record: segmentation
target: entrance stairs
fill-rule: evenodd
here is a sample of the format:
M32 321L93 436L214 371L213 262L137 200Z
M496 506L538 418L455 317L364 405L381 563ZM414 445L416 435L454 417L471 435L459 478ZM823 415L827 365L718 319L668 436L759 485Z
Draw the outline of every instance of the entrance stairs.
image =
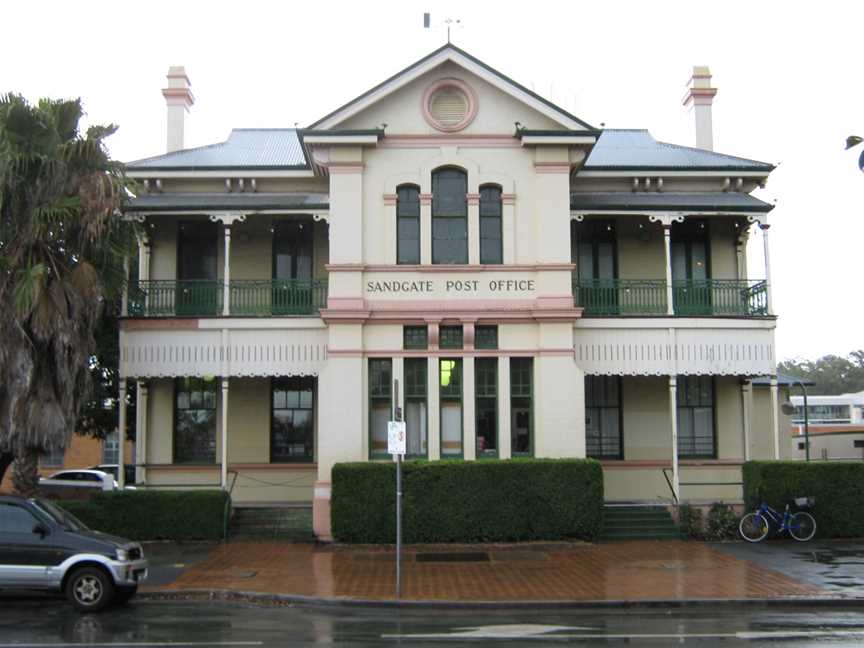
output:
M606 504L604 508L604 515L603 526L599 540L604 541L640 539L679 539L683 537L678 527L675 523L669 511L665 506L645 504Z
M229 541L273 541L296 542L315 542L312 524L312 507L308 504L259 505L243 503L233 506L229 527Z

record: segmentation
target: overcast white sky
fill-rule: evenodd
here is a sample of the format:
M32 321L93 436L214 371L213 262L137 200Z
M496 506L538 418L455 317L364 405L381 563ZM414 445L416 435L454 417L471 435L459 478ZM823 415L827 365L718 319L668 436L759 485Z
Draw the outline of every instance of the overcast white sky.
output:
M186 65L197 101L187 122L187 147L223 141L232 127L286 127L307 125L445 42L444 18L460 18L463 24L453 31L453 42L511 77L565 107L595 126L648 128L657 139L692 146L692 116L680 105L692 65L710 65L719 92L714 105L715 150L781 164L759 197L776 203L770 232L775 311L780 315L777 337L779 358L820 356L863 348L864 175L857 169L858 150L847 152L842 147L848 133L864 134L864 83L861 60L864 4L857 2L692 1L462 2L427 0L328 2L195 2L151 0L146 3L81 1L73 2L15 2L4 5L0 92L15 91L29 97L82 97L91 122L115 122L122 128L110 141L113 157L127 161L165 152L165 109L161 93L168 65ZM751 278L762 277L761 234L755 233L749 251ZM431 12L433 30L422 29L422 13Z

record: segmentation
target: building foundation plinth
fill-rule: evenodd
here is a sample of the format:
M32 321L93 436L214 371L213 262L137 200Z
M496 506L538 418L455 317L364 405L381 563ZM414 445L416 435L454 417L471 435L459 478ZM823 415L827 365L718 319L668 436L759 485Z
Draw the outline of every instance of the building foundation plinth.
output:
M333 538L331 528L331 482L317 481L314 487L313 512L313 530L318 540L322 542L332 542Z

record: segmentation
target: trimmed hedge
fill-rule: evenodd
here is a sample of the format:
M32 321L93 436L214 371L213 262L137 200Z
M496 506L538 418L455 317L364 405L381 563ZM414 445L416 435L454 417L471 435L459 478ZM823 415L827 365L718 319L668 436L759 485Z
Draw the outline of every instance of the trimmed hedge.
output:
M134 540L203 540L222 539L224 531L224 519L227 494L222 491L170 491L139 490L119 492L99 492L88 501L56 501L58 505L69 511L92 529Z
M796 497L814 496L816 500L814 509L810 511L817 521L817 536L822 537L864 537L864 506L861 498L864 481L864 462L800 461L749 461L743 465L744 496L747 509L754 509L762 500L782 512L787 502Z
M498 461L410 461L403 463L403 539L407 543L519 541L576 538L590 540L598 535L602 523L603 479L600 463L589 459L520 459ZM332 472L331 520L334 539L348 543L395 543L395 463L337 463Z

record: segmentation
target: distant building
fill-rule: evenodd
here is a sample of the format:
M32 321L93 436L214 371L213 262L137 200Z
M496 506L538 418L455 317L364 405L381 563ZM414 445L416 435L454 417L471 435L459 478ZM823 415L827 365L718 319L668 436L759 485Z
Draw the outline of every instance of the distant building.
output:
M811 459L864 459L864 391L860 392L829 396L808 396L807 414L809 419L810 449ZM791 399L796 411L791 420L792 426L791 456L797 458L805 457L804 432L804 411L803 396L795 395Z

